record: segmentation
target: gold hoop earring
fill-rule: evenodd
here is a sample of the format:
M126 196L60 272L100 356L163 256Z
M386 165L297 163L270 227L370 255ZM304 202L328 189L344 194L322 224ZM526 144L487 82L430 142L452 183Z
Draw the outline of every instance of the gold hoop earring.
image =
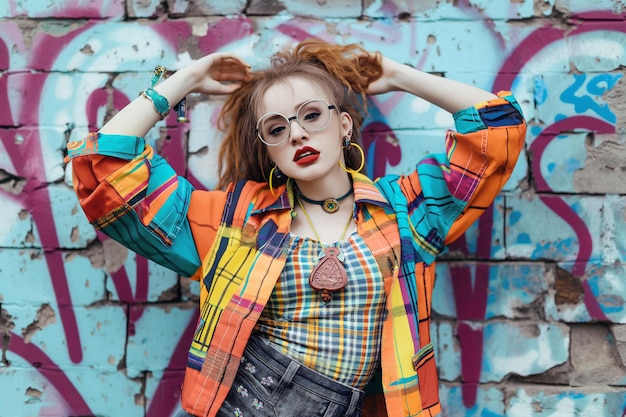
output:
M273 180L274 174L277 169L277 167L275 164L270 171L269 176L269 186L272 196L276 196L276 195L273 188ZM278 168L278 172L279 174L276 176L280 176L280 170Z
M362 161L358 169L355 170L350 168L346 168L341 162L342 161L338 161L338 163L342 169L343 169L347 172L353 174L357 173L363 169L365 162L365 155L363 150L361 146L356 143L352 142L349 142L349 146L355 146L358 150L361 156L362 160Z

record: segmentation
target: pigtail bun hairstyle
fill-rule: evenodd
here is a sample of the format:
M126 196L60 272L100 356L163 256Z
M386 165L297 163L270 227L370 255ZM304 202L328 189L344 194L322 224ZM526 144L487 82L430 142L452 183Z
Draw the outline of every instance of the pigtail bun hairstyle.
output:
M273 166L265 145L255 136L256 120L261 116L255 112L260 106L264 93L273 85L290 76L302 76L319 85L328 95L341 112L347 112L353 119L353 128L352 141L360 145L360 129L364 118L367 114L367 105L366 92L369 85L382 76L381 55L369 53L356 44L336 45L313 39L309 39L300 43L291 51L282 51L275 54L268 69L255 71L251 80L245 83L228 97L222 109L219 121L219 127L225 134L220 150L218 168L219 174L218 189L224 189L229 183L244 180L267 182ZM356 170L361 166L362 158L358 150L351 146L344 150L346 168ZM274 184L278 185L287 181L283 174L283 178L274 179Z

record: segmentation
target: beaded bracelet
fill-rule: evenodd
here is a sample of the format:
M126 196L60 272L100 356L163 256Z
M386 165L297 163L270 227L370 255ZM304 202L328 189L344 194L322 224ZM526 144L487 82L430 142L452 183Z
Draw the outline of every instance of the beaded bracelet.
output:
M151 86L141 91L140 94L151 101L155 110L163 120L169 113L171 108L167 98L158 93L154 88L162 78L167 77L166 70L163 66L157 66L153 72L151 79ZM186 113L186 99L184 96L181 101L174 106L174 108L177 114L177 122L187 122Z

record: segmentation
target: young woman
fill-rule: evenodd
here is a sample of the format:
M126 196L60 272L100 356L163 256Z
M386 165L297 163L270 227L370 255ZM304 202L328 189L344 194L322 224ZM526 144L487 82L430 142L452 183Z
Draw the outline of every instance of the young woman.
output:
M180 416L358 416L362 415L431 416L440 413L437 376L429 330L435 256L470 226L491 203L512 172L523 143L526 127L518 104L509 92L493 93L419 71L353 45L333 45L311 40L274 56L269 69L254 71L236 55L220 53L205 56L149 88L116 115L100 131L67 146L73 162L74 186L86 215L95 226L143 256L201 282L200 314L188 356ZM445 137L446 153L423 158L408 176L386 176L373 182L362 174L364 156L358 145L366 95L400 91L420 97L454 114L457 129ZM228 94L220 122L226 133L221 151L219 191L196 191L141 139L174 104L190 93Z

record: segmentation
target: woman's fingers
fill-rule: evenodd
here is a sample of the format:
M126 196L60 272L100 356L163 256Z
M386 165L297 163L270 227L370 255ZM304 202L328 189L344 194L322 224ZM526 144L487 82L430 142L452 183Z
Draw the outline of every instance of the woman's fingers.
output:
M213 73L211 74L214 79L218 81L246 81L250 79L252 73L250 65L238 57L222 57L217 64Z

